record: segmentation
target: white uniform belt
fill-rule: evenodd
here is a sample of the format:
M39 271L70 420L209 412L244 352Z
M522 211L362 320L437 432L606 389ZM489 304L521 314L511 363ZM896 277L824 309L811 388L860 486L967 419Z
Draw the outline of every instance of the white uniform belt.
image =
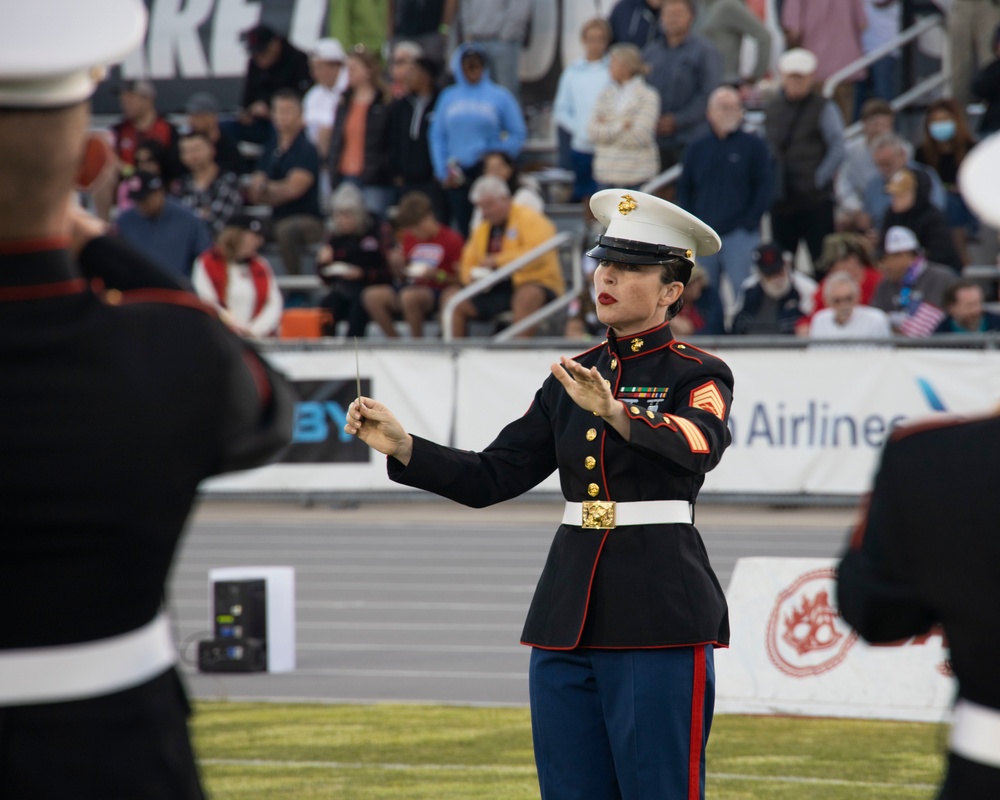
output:
M114 693L140 684L162 673L176 662L177 657L167 616L162 611L150 623L130 632L100 640L74 644L35 648L0 650L0 706L57 702L81 699Z
M692 524L692 504L686 501L649 501L627 502L602 501L566 502L562 524L595 529L609 529L622 526L683 523Z
M1000 769L1000 710L983 706L960 698L955 705L949 745L949 749L954 753L968 760Z

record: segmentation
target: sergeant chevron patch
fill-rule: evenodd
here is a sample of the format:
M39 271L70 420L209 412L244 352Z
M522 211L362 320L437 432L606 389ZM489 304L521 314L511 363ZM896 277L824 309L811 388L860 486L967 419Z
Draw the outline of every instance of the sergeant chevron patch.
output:
M710 453L710 448L704 435L700 429L692 422L688 419L670 414L664 414L664 418L674 422L687 441L690 449L692 453Z
M690 395L690 405L713 414L721 420L723 420L725 415L726 405L724 400L715 383L711 381L693 390Z

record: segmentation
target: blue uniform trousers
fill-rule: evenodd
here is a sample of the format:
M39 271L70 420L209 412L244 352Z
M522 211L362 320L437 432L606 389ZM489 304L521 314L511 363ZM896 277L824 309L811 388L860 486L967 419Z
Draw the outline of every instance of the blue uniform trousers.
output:
M569 651L532 650L529 672L529 684L534 747L542 800L699 800L704 798L705 753L714 707L714 658L711 644L692 647L622 650L580 649Z

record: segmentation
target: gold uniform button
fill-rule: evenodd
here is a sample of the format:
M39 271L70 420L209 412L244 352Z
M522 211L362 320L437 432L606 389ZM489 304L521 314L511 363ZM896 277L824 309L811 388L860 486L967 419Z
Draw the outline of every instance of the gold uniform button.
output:
M614 370L618 367L617 366L618 363L616 358L613 358L610 364L610 369Z
M630 409L633 414L640 414L641 410L637 407L634 406Z
M647 410L647 416L651 419L655 419L655 415L653 411L649 410Z
M683 344L679 344L675 346L678 349L686 349L685 345Z
M105 302L109 305L116 306L121 304L123 296L121 291L112 288L106 291L104 297Z
M597 438L597 433L596 429L592 428L586 432L586 437L587 441L593 441Z
M595 483L591 483L588 487L588 495L592 497L596 497L600 492L600 487Z
M606 379L604 379L604 382L607 387L610 388L611 384L610 380Z
M585 467L589 470L593 470L596 466L596 460L593 456L588 456L585 460Z

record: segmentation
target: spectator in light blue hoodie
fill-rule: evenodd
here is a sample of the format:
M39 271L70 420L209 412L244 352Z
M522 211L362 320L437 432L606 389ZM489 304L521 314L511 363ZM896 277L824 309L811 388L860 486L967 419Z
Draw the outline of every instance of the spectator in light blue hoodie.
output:
M467 236L473 208L468 198L469 187L482 173L482 158L489 151L500 150L517 159L526 140L526 128L521 110L511 93L491 80L483 51L473 43L460 46L453 54L451 64L456 83L441 91L429 131L429 144L435 176L441 183L447 194L455 229Z
M607 51L610 42L611 28L607 21L597 18L584 23L581 32L585 56L567 66L560 77L552 113L557 125L570 134L570 158L575 177L572 198L574 202L583 200L597 190L592 171L594 144L589 138L587 130L597 97L610 80Z

